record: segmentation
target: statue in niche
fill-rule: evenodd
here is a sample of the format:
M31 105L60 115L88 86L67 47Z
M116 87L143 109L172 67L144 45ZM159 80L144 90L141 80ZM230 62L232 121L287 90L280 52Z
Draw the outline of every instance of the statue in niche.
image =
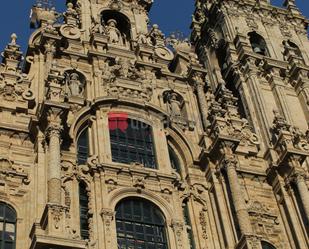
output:
M181 102L176 98L178 97L176 93L171 93L168 101L170 106L171 113L173 117L180 117L182 116L181 107Z
M109 37L109 41L112 43L120 45L122 45L122 38L121 33L117 27L117 21L113 19L109 19L107 23L106 32Z
M171 114L171 117L179 119L183 118L183 100L181 96L175 92L173 91L168 91L163 94L164 102L168 104L168 107Z
M72 96L77 97L81 97L81 96L83 89L83 84L81 80L81 78L79 74L75 72L71 72L73 73L68 74L66 78L67 83L68 91L70 97Z

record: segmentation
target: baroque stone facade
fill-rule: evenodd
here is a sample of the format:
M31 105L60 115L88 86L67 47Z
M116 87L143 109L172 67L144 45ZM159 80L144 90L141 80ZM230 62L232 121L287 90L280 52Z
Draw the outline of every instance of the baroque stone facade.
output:
M31 25L35 30L29 40L29 46L24 59L15 33L2 55L3 59L0 69L0 198L1 248L30 249L70 248L113 249L164 249L305 249L309 247L309 196L308 192L309 146L309 47L307 32L308 21L301 15L293 0L286 0L283 8L271 6L269 0L196 0L192 23L191 41L178 39L174 36L166 38L157 25L148 26L148 14L153 0L68 0L66 12L61 14L41 3L32 8Z

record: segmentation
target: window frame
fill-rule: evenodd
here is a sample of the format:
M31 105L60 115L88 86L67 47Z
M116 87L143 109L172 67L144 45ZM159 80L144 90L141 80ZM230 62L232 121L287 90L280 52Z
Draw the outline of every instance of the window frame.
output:
M128 117L108 116L108 125L109 131L110 147L111 159L113 163L119 163L128 165L136 163L141 164L146 168L156 170L158 169L158 163L156 149L156 144L153 127L149 123L134 117ZM119 128L118 122L122 122L124 121L130 125L126 129L131 128L129 132L134 128L129 124L135 123L139 127L140 127L144 130L148 129L150 133L149 138L148 136L149 141L146 139L142 139L139 144L137 144L138 136L135 135L131 137L122 132ZM116 124L111 125L110 122L116 122ZM141 133L139 135L140 138L144 138ZM113 154L113 151L117 151L117 155ZM135 153L135 158L131 160L133 157L133 153ZM148 152L145 148L149 147ZM142 128L146 126L146 129ZM121 152L124 154L121 156ZM110 128L112 125L113 129ZM117 134L113 134L113 132ZM123 139L123 141L120 140ZM131 140L131 142L128 141Z
M123 199L117 204L115 209L116 213L115 217L116 229L116 235L118 248L122 248L123 244L126 248L129 246L133 246L133 248L137 248L135 247L142 244L147 248L158 248L167 249L169 248L168 237L168 232L167 228L166 219L160 208L150 201L146 199L135 197L127 198ZM145 220L145 216L150 215L146 218L150 220ZM143 231L141 232L136 229L141 229L141 227ZM130 227L133 229L126 229ZM142 212L137 212L137 210ZM136 208L140 208L139 210ZM159 218L159 220L155 221Z
M5 248L6 242L8 242L8 240L5 240L5 237L7 233L6 229L6 225L9 224L13 224L14 226L14 233L13 231L14 240L12 240L12 249L15 249L16 247L17 226L17 213L15 209L11 206L8 204L4 202L0 202L0 216L2 215L1 212L3 212L3 217L0 217L0 223L4 224L3 225L2 234L0 238L0 246L1 248ZM11 220L13 221L7 219L6 216L6 210L9 209L14 215L14 219Z
M90 148L89 144L90 140L89 135L89 127L87 126L85 126L79 133L76 140L76 160L78 165L83 165L87 164L87 161L89 157L90 153ZM81 153L83 154L87 154L87 156L83 162L82 159L84 159L79 157L80 153L79 149L80 147L79 142L81 137L85 132L86 134L86 135L87 146L84 147L87 148L87 153L83 152Z

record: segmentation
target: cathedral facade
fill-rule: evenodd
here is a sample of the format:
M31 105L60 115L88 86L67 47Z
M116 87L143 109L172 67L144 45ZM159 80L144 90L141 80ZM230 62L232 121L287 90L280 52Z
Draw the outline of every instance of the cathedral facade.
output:
M174 35L166 37L157 25L150 26L148 16L153 0L67 0L67 9L61 14L41 1L32 8L30 24L34 31L29 40L27 53L23 56L15 34L3 52L0 75L0 249L305 249L309 248L309 128L309 44L307 34L308 21L300 12L293 0L285 0L282 8L272 6L269 0L196 0L191 27L192 31L190 39L181 39Z

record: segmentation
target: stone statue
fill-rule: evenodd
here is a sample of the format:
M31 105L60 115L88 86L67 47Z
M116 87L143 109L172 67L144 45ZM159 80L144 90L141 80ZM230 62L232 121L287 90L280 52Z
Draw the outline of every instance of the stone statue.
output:
M176 98L178 97L176 93L172 92L174 93L171 93L169 97L168 102L170 106L170 110L173 117L180 117L182 116L181 107L181 102Z
M70 96L81 96L82 90L82 83L80 77L77 73L74 72L70 74L69 73L68 80L67 84L69 88Z
M146 34L145 34L141 32L138 34L137 42L140 44L143 44L152 45L151 42L150 36L149 38Z
M113 19L109 19L111 20L108 20L106 30L107 34L109 37L109 41L112 43L122 45L122 39L121 33L117 27L117 21Z

